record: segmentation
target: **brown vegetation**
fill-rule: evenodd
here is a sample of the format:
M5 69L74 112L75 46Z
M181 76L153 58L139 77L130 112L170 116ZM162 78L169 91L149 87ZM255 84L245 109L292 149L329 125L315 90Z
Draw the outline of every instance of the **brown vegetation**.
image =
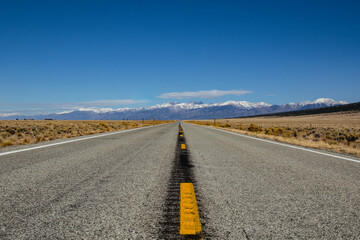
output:
M0 147L3 147L15 145L21 145L63 138L68 138L92 134L135 128L154 125L171 122L169 121L99 121L82 121L60 120L49 121L23 120L0 120Z
M216 126L212 120L187 121L192 123L222 128L241 133L279 141L308 147L324 149L356 155L360 157L360 112L347 112L343 113L334 113L286 117L260 117L250 118L224 119L216 120Z

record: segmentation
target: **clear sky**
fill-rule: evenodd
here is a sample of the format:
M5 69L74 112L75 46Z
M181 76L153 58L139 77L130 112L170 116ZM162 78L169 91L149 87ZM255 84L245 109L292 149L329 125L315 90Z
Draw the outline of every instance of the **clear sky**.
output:
M279 104L309 100L325 97L352 102L360 101L360 1L317 1L312 0L260 1L184 1L144 1L73 1L35 1L0 0L0 114L15 112L27 113L56 112L77 107L132 107L147 106L171 101L184 102L192 101L221 102L229 100L262 101L272 104Z

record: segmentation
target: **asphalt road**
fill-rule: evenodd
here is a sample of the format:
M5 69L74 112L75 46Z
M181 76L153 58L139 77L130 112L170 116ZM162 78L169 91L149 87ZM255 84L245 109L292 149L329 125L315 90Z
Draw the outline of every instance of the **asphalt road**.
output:
M0 239L181 239L177 233L178 215L178 196L177 183L191 180L194 184L205 239L360 239L360 163L353 162L265 142L194 125L183 124L186 147L186 165L181 165L179 149L179 135L178 124L174 123L38 149L6 155L0 155ZM0 153L16 149L25 149L32 146L2 149Z

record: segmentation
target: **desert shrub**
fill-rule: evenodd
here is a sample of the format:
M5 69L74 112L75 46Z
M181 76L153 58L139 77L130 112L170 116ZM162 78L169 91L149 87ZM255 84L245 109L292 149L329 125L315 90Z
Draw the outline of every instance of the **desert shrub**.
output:
M262 128L258 126L255 124L251 123L249 127L248 128L249 131L254 132L258 132L262 131Z
M109 127L106 123L100 122L99 125L100 127L104 127L104 128L108 129Z
M15 134L15 130L12 128L7 128L6 131L7 132L12 135Z
M297 130L295 130L293 131L293 135L295 138L299 135L298 134Z
M133 122L129 125L132 127L135 127L139 125L135 122Z
M286 137L294 137L294 133L291 129L291 128L274 127L270 127L265 129L265 133L269 135L279 136Z
M345 135L346 140L349 142L355 142L360 137L359 134L351 133L349 133Z
M337 133L337 135L336 139L339 141L345 141L346 137L346 134L343 132L341 131Z
M16 132L19 133L23 133L27 131L27 129L25 128L20 128L16 129Z
M323 135L319 133L315 133L314 136L316 138L321 138L322 136Z
M284 129L276 127L272 127L270 128L266 128L265 131L266 134L271 135L280 136L283 132L284 134Z
M235 126L235 128L240 130L244 130L244 128L242 124L239 124Z
M12 146L13 145L13 141L11 140L6 140L0 143L1 148L2 147Z
M339 143L337 141L333 140L329 141L328 140L328 144L332 145L336 145Z
M1 137L5 139L6 138L10 136L10 133L6 132L4 132L0 134Z

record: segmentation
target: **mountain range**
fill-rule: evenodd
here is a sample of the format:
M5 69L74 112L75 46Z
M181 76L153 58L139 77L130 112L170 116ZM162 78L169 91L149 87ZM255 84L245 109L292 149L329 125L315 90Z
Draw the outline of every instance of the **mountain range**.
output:
M120 120L124 119L139 120L143 119L147 120L154 119L160 119L164 120L173 119L201 119L224 118L239 117L293 111L326 107L345 104L349 103L345 101L337 101L327 98L320 98L312 102L310 101L306 101L298 103L291 103L280 105L274 105L263 102L253 103L245 101L229 101L221 103L213 103L209 104L201 102L193 102L183 103L169 102L148 107L136 108L120 108L116 109L110 108L101 108L97 109L87 108L82 108L75 110L64 112L51 114L31 116L16 116L3 117L3 119L20 119L29 118L33 119L80 120Z

